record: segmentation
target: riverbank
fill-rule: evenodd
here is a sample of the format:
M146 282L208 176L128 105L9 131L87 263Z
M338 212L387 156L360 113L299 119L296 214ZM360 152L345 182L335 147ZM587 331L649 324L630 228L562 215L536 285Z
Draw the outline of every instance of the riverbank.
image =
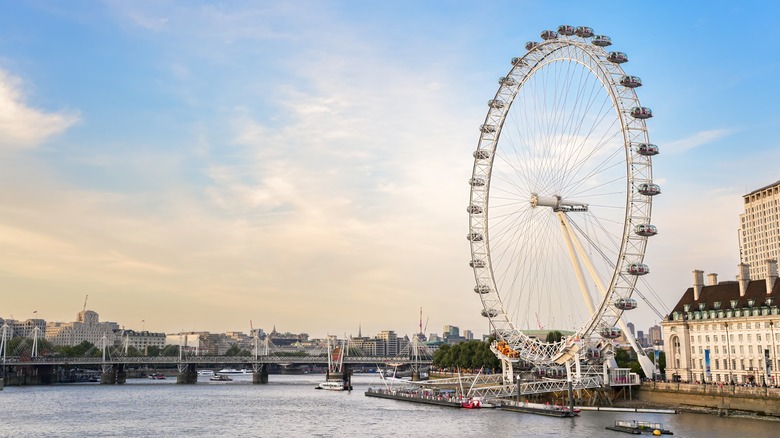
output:
M676 409L682 412L703 413L712 415L771 419L780 422L780 389L776 388L709 385L699 385L678 383L656 382L643 382L639 390L634 392L634 398L630 400L614 400L614 406L651 409Z

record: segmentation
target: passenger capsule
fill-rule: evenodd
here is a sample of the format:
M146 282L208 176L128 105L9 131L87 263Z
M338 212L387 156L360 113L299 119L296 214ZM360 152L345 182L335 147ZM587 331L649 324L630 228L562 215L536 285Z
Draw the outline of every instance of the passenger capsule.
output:
M558 37L558 33L552 30L545 30L541 32L541 38L545 40L550 40L557 39Z
M604 327L599 330L599 334L603 337L609 339L614 339L619 338L622 334L622 330L618 327Z
M560 25L557 30L558 34L566 36L570 36L575 34L575 30L574 26L566 25Z
M651 183L642 183L637 186L637 190L640 194L648 196L654 196L660 194L661 190L659 185Z
M515 66L527 65L526 61L522 58L518 57L514 57L515 58L512 58L511 63L514 67Z
M635 228L635 234L645 237L655 236L658 232L657 227L651 224L638 224Z
M538 42L530 41L525 44L525 49L529 51L533 50L534 48L538 46L539 43Z
M483 240L483 234L481 233L476 232L472 232L467 235L467 240L474 242L479 242Z
M628 58L626 54L622 52L609 52L608 57L607 55L607 60L613 63L620 64L627 62L628 62Z
M605 35L596 35L592 37L591 43L594 45L601 47L606 47L612 45L611 38Z
M632 310L637 308L638 304L636 300L632 298L619 298L613 303L615 308L622 310Z
M492 133L496 131L496 129L495 125L485 124L481 125L480 126L480 131L483 133Z
M499 109L503 108L505 106L505 102L501 100L497 99L493 99L489 101L488 100L488 105L490 108Z
M484 309L480 312L483 317L487 317L491 318L497 316L498 312L497 310L493 309Z
M488 159L490 156L490 152L486 150L478 150L473 152L473 157L476 159Z
M589 38L593 36L594 35L594 31L591 27L583 26L578 26L575 30L575 35L582 38Z
M486 265L485 261L481 259L472 259L469 263L469 265L473 268L484 268Z
M483 210L481 206L475 205L469 205L466 210L468 214L482 214Z
M649 268L646 264L640 263L632 263L627 266L627 271L629 274L638 276L647 274L650 272Z
M488 285L477 285L476 287L475 285L474 291L479 294L485 294L490 293L491 289Z
M513 78L509 77L501 77L498 82L501 85L509 87L516 85L517 83Z
M636 146L635 150L639 154L645 156L651 156L658 155L659 151L658 147L654 144L645 143L641 143Z
M633 117L637 119L648 119L653 117L652 110L646 107L635 107L631 109L630 114Z
M469 179L469 184L473 187L481 187L485 185L485 180L481 178L475 178L473 177Z
M625 75L621 77L619 83L628 88L637 88L642 86L642 82L640 78L636 76Z

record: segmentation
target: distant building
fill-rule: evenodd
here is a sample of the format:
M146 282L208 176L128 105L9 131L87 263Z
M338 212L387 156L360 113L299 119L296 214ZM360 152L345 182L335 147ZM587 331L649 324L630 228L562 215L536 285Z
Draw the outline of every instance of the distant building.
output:
M398 340L397 336L395 332L391 330L387 330L385 331L381 331L377 336L377 338L383 340L385 343L385 350L384 355L393 356L397 355L399 350Z
M107 345L114 345L116 338L115 332L119 330L119 325L115 322L99 322L99 316L96 312L89 310L83 310L77 314L77 321L73 322L48 322L46 325L46 340L57 346L72 346L80 344L85 341L92 343L93 345L100 346L103 338L105 337Z
M648 335L649 337L649 342L651 346L663 345L663 341L662 330L659 325L655 325L650 327Z
M0 327L7 324L9 331L6 335L10 338L17 337L21 337L34 338L33 332L37 326L39 331L37 336L41 339L45 339L46 329L46 321L42 319L29 319L22 321L11 319L5 319L0 318Z
M116 333L117 337L116 341L119 345L124 346L132 347L143 353L146 353L149 347L156 347L160 349L165 348L166 334L146 331L138 331L127 329L123 329Z
M744 206L744 213L740 215L739 243L740 255L740 262L749 264L749 278L756 280L764 279L770 274L767 270L766 260L777 260L780 256L780 181L756 190L743 196Z
M474 340L474 336L472 331L470 330L464 330L463 335L463 336L467 341Z
M626 324L628 329L632 336L636 337L635 329L635 325L632 323L630 322Z
M166 337L166 344L171 345L177 345L182 347L184 351L190 354L205 356L206 355L224 355L231 346L226 335L222 333L214 334L205 332L186 332L175 334L168 334Z
M275 326L271 333L267 334L271 342L271 343L278 347L282 347L289 346L299 343L308 342L308 334L304 333L296 334L288 332L282 333L276 331Z

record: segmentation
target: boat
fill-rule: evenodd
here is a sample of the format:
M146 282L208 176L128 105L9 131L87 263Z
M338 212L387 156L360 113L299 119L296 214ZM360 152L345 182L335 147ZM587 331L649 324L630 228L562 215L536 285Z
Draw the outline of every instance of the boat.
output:
M573 417L578 415L582 411L578 408L571 409L567 406L557 405L546 403L544 404L525 401L520 403L507 403L501 406L500 409L510 411L535 414L548 416L561 417Z
M197 372L198 376L206 376L211 377L209 376L214 376L215 374L213 370L198 370Z
M157 372L157 373L150 374L146 377L149 379L153 379L162 380L167 378L161 373Z
M656 423L632 420L628 421L624 420L616 420L614 426L606 426L605 428L609 430L617 431L632 434L641 434L644 432L650 433L656 436L661 435L673 435L672 431L665 429L661 423Z
M461 403L461 408L470 409L478 409L482 407L481 401L479 400L473 399L469 399Z
M319 383L314 389L321 389L337 391L341 391L350 389L346 383L346 382L339 380L338 381L334 380L331 380Z
M233 381L233 379L226 375L218 375L211 376L209 380L212 381L224 382Z
M230 368L226 368L216 372L216 374L221 375L233 375L252 374L252 370L242 369L241 370Z

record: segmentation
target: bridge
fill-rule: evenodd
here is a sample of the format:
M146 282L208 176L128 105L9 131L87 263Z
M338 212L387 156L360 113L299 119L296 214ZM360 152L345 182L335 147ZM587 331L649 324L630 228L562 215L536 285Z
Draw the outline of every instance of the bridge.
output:
M3 384L10 384L14 381L35 384L52 383L58 371L70 367L98 366L101 370L100 384L125 384L128 369L137 367L174 365L178 368L177 383L184 384L193 384L197 382L197 368L209 366L241 365L251 367L253 384L268 384L268 365L328 365L328 356L282 355L219 356L109 356L98 356L66 357L44 356L29 357L17 356L4 357L0 362L0 390ZM366 356L343 357L343 370L335 374L328 373L326 379L350 379L352 366L361 365L374 365L397 366L412 365L415 369L432 365L432 360L428 358L401 356Z

